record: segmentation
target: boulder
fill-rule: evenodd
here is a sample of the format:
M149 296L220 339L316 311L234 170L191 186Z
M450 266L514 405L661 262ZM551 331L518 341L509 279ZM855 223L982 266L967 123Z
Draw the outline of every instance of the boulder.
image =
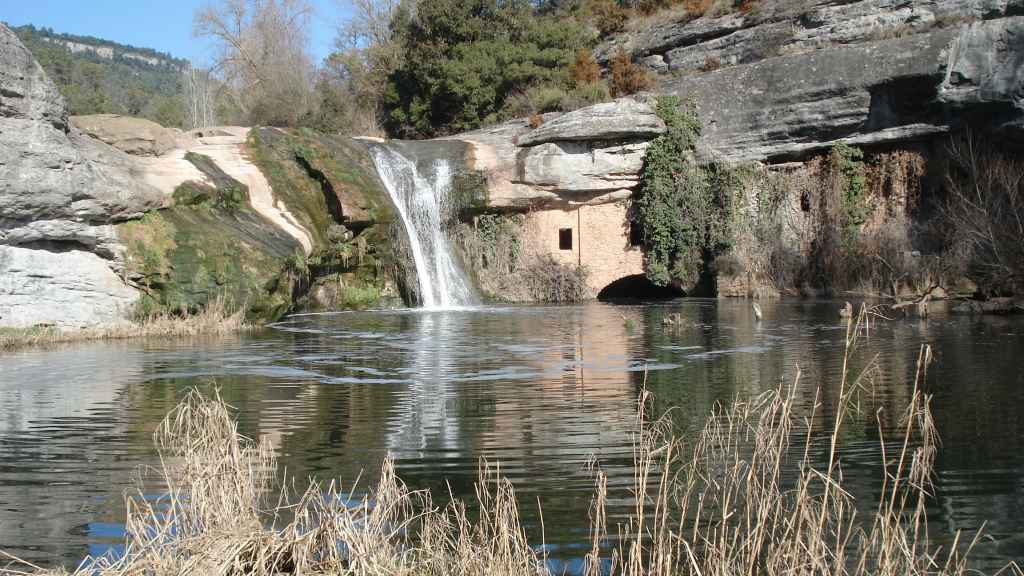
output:
M176 144L177 136L175 132L147 119L121 116L116 114L94 114L96 115L74 116L70 117L71 124L84 133L129 154L141 156L159 156L174 148Z
M664 122L657 116L651 106L631 98L624 98L611 102L598 104L570 112L544 123L539 127L519 137L518 146L533 146L550 142L568 141L621 140L651 139L665 131Z

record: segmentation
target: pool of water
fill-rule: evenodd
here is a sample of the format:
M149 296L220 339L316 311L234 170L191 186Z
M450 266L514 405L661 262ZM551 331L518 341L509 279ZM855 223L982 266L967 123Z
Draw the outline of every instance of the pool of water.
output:
M394 457L399 475L411 485L471 498L480 458L496 462L516 486L528 531L540 535L539 500L543 509L544 537L554 557L571 562L586 544L592 477L585 463L594 456L601 462L615 491L632 481L631 446L637 396L645 381L658 411L670 410L681 435L697 430L714 404L795 381L801 404L809 410L818 392L821 429L828 429L842 370L845 330L836 301L763 301L764 319L757 322L747 302L686 299L652 304L505 307L429 312L412 310L295 316L258 333L207 339L96 342L0 354L0 549L42 565L74 567L85 554L101 552L120 541L124 495L144 466L156 463L150 436L156 424L188 389L220 387L223 397L237 409L241 433L268 440L293 477L372 481L385 456ZM979 565L992 567L1024 558L1024 361L1024 318L951 316L939 312L924 320L879 321L850 359L854 373L873 363L878 367L865 390L861 416L852 419L843 435L842 459L853 494L866 502L879 491L880 453L876 412L885 428L893 427L910 394L920 345L931 344L936 358L926 381L942 443L937 461L936 490L930 505L930 530L940 540L963 530L971 534L985 522L988 535L975 552ZM678 313L692 326L666 330L662 318ZM609 510L612 521L625 511Z

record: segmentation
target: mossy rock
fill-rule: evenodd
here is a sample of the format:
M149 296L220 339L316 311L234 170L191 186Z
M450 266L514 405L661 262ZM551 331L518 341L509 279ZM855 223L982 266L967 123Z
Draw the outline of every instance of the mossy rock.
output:
M350 138L326 135L306 130L288 131L272 128L261 128L251 130L246 146L250 158L261 169L273 188L274 194L284 202L304 227L311 232L316 245L322 247L328 245L327 231L332 224L340 223L358 231L394 218L391 202L377 175L373 162L365 148Z
M260 167L274 191L311 235L314 242L314 249L308 260L310 274L314 278L341 272L357 272L364 284L375 286L378 291L386 292L385 286L405 262L395 253L394 240L391 234L395 213L389 195L378 177L373 161L364 145L348 137L327 135L304 129L286 131L274 128L260 128L251 130L246 145L249 158ZM340 242L331 234L341 224L354 233L355 239Z
M274 320L286 313L292 306L292 288L297 278L288 265L302 249L298 242L244 204L232 207L207 200L223 191L202 184L190 183L175 192L176 205L169 208L147 214L140 220L118 225L118 235L127 247L126 268L146 293L139 303L138 313L143 315L161 312L198 312L217 299L222 299L230 311L244 306L249 320Z

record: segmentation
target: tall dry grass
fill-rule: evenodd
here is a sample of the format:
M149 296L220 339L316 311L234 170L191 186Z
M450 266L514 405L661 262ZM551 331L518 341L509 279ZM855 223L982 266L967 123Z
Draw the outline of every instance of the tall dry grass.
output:
M836 575L851 576L974 575L967 561L973 541L941 549L929 539L925 506L930 490L938 439L930 411L930 397L921 391L931 351L925 346L920 353L917 376L895 438L882 439L880 497L871 514L860 517L856 500L845 486L839 436L863 384L845 376L839 384L840 401L824 436L824 458L811 456L822 447L822 437L813 435L824 402L816 395L809 411L796 401L799 382L717 408L694 440L677 437L665 419L651 421L646 415L647 392L640 394L637 411L632 510L626 523L608 526L608 477L596 466L596 489L590 512L592 543L585 560L585 574L729 576ZM393 462L385 462L379 483L359 499L335 483L315 484L296 499L269 500L276 478L274 458L268 446L240 436L228 407L216 396L208 399L191 392L154 432L167 489L160 500L130 497L124 555L89 559L75 574L109 576L190 574L271 576L276 575L549 575L542 549L531 546L521 522L512 485L487 463L481 465L472 515L463 501L438 506L428 492L411 490L396 476ZM848 351L854 349L868 328L866 311L847 330Z
M88 340L117 339L144 337L176 337L233 333L252 329L256 326L245 321L243 307L236 311L229 311L222 300L214 299L199 313L178 315L158 314L136 321L130 321L101 327L77 329L62 329L54 327L37 327L22 329L0 329L0 351Z

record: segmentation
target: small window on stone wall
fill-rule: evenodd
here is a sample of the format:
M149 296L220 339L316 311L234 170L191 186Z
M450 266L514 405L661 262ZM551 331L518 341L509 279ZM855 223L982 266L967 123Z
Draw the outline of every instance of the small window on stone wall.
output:
M559 230L559 250L573 250L573 237L571 228L563 228Z
M643 243L643 233L639 224L633 220L629 220L629 246L634 247L641 246Z

